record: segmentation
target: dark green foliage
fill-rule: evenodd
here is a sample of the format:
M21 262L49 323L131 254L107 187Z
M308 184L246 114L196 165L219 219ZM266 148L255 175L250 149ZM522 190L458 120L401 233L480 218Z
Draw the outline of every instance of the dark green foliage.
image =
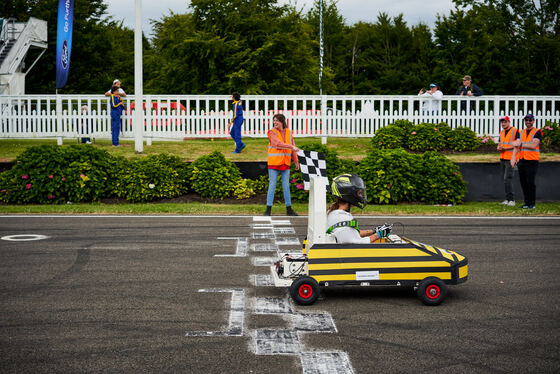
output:
M462 202L466 191L466 185L461 176L458 166L454 164L444 156L434 152L427 152L420 156L414 156L418 159L415 163L417 169L418 177L416 184L416 196L423 202L433 204L456 204Z
M486 94L556 94L560 75L560 23L558 0L535 2L527 0L455 0L455 7L449 14L440 16L434 25L408 25L400 14L393 18L381 12L374 22L360 22L350 25L341 15L335 1L327 0L324 7L324 47L323 94L414 94L431 82L438 82L445 95L454 94L464 75L469 73ZM154 22L154 39L144 41L144 68L147 93L228 94L234 89L244 94L318 94L319 17L317 1L306 14L294 6L271 0L192 0L187 14L171 13ZM101 0L75 1L75 14L72 55L69 81L62 93L102 93L108 89L113 79L120 78L126 91L132 94L133 66L133 32L107 16L107 4ZM0 2L0 17L14 16L21 22L32 16L49 21L49 49L27 76L27 91L31 93L54 93L57 0L11 0ZM27 60L34 58L33 51Z
M393 150L374 150L368 153L367 157L360 162L358 173L367 185L367 193L369 201L378 204L387 204L399 202L406 202L415 201L417 197L415 187L419 177L416 164L418 156L409 153L401 149Z
M210 154L199 158L189 165L191 188L198 194L203 197L207 197L211 198L220 199L233 196L236 186L241 179L241 175L239 170L236 165L229 161L219 152L216 151Z
M412 122L405 120L398 120L393 123L376 131L374 136L372 139L372 145L373 149L389 149L402 148L406 147L407 141L414 126Z
M428 152L422 155L411 154L401 149L393 150L375 150L369 153L365 159L360 163L359 173L366 183L368 198L372 203L384 204L420 201L431 204L440 203L460 203L464 197L466 188L457 166L443 156L435 152Z
M422 152L434 150L439 151L443 149L447 146L447 137L449 133L447 125L443 126L442 124L436 125L429 123L421 123L413 128L408 138L407 146L410 150Z
M469 128L463 127L459 127L452 130L450 134L448 144L450 149L461 152L464 151L471 151L475 150L480 147L481 143L481 139L479 139L474 131Z
M164 154L150 156L125 163L117 176L115 186L115 194L132 202L144 202L167 198L172 198L183 195L188 191L188 187L190 176L188 165L182 161L179 157Z
M541 130L543 130L543 135L542 144L545 151L549 149L554 146L556 147L560 147L560 127L558 123L550 121L545 121L545 127Z
M88 145L64 147L46 146L31 147L17 157L14 167L10 170L0 174L0 201L14 204L37 203L50 203L81 202L95 201L112 194L113 184L117 170L124 160L110 156L106 151Z

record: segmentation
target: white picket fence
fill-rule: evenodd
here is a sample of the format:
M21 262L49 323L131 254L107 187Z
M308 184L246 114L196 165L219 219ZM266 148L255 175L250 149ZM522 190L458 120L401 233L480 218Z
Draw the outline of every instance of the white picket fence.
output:
M276 113L284 113L296 137L372 137L378 129L400 119L406 119L415 123L426 122L436 123L446 122L453 128L461 126L469 127L479 135L498 136L500 129L498 118L503 115L510 115L514 126L523 128L522 119L526 113L533 113L536 118L536 127L542 128L546 121L560 122L560 96L483 96L475 98L452 96L445 96L440 105L440 110L435 113L422 113L423 98L409 95L336 96L296 95L273 96L269 95L246 95L242 97L245 122L243 128L243 137L266 137L267 132L272 126L272 116ZM110 108L107 97L100 95L27 95L23 96L0 96L0 138L77 138L87 136L95 138L111 138ZM150 145L152 139L221 138L229 136L227 129L228 122L232 115L230 95L144 95L144 136ZM133 118L135 114L133 95L125 98L127 110L123 112L122 131L121 138L133 138Z

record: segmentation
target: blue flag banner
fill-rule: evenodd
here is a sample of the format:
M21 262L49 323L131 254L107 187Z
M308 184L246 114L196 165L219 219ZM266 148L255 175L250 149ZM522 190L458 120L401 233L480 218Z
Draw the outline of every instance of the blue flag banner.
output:
M70 64L70 60L72 40L73 18L74 4L74 0L59 0L58 11L57 37L56 60L56 89L64 87L67 81Z

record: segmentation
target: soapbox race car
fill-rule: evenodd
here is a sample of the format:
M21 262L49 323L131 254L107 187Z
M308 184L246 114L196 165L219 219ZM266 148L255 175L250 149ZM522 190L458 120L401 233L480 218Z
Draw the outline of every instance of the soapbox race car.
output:
M312 178L310 191L308 233L301 252L293 253L279 253L279 259L270 269L275 287L289 287L292 300L301 305L311 305L318 299L321 287L354 285L361 286L389 285L414 288L419 299L426 305L439 305L447 296L447 285L456 285L468 280L468 262L467 258L455 252L422 243L392 234L371 244L337 244L333 235L326 233L326 182L319 178Z

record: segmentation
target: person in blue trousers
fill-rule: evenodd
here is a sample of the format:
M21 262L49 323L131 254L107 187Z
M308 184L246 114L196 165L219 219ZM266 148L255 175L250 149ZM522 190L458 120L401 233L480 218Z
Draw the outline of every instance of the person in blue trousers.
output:
M119 146L119 135L121 127L121 117L124 106L123 102L120 95L118 93L119 87L113 86L111 89L111 114L112 136L112 146Z
M240 99L240 95L237 91L232 93L233 105L232 109L233 111L233 117L229 124L229 131L232 138L235 142L236 146L235 150L230 153L240 153L247 146L242 142L241 135L241 127L244 121L243 112L243 108Z

